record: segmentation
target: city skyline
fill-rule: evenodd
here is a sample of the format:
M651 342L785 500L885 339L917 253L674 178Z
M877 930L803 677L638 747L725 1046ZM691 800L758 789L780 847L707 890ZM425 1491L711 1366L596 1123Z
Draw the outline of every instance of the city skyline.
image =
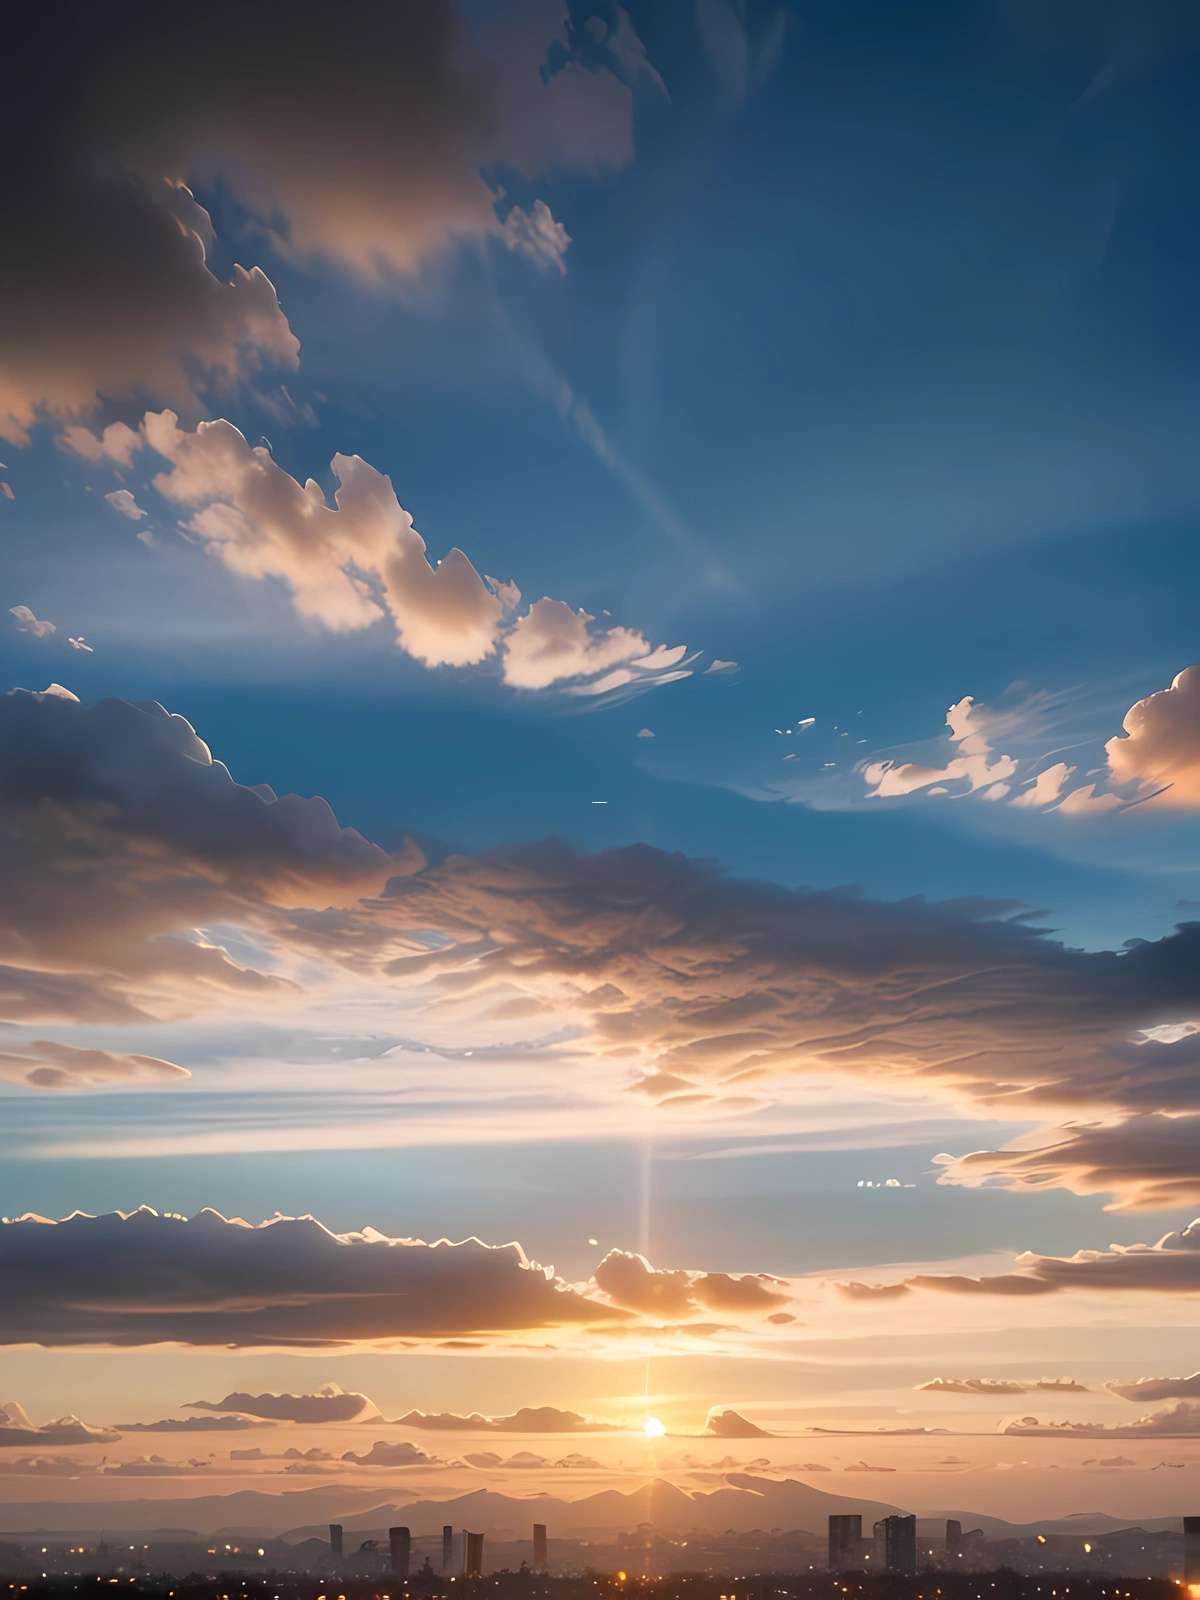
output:
M1200 1457L1200 646L1193 617L1198 233L1187 201L1200 161L1200 19L1177 0L685 0L350 0L342 7L210 4L202 25L138 0L115 16L52 0L14 28L1 169L9 219L0 255L0 1505L62 1507L264 1494L264 1535L286 1531L291 1495L328 1488L316 1525L391 1506L373 1537L430 1537L407 1514L479 1492L560 1507L606 1494L737 1520L765 1501L826 1527L822 1493L875 1521L1192 1516Z

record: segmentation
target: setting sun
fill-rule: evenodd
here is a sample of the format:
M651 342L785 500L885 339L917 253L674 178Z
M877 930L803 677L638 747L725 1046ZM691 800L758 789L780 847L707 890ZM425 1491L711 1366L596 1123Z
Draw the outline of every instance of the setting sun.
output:
M647 1416L644 1423L644 1433L647 1438L655 1439L664 1437L667 1431L664 1423L655 1416Z

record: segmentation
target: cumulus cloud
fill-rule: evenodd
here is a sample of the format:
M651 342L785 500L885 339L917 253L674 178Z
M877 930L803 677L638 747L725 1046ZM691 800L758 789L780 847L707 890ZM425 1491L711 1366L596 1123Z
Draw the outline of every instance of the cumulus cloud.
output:
M916 1386L919 1392L924 1392L963 1395L999 1396L1041 1392L1088 1392L1086 1386L1071 1378L1046 1378L1035 1380L1010 1380L979 1377L953 1378L938 1377Z
M790 1296L781 1280L762 1274L733 1275L672 1269L655 1269L642 1255L616 1250L610 1251L594 1272L594 1283L618 1306L660 1319L678 1320L693 1315L703 1309L732 1313L762 1314L786 1303Z
M948 740L955 754L941 766L886 760L865 763L861 770L869 793L874 797L885 798L911 795L934 786L959 785L958 793L984 793L1014 776L1018 763L1009 755L995 755L993 749L997 720L985 707L978 705L970 695L948 708L945 721L950 730Z
M104 498L113 509L130 520L137 521L147 517L147 512L139 506L132 492L124 488L105 493Z
M1016 1419L1006 1425L1002 1431L1008 1434L1039 1436L1133 1438L1169 1436L1182 1437L1200 1437L1200 1403L1180 1399L1173 1407L1143 1415L1131 1423L1109 1424L1090 1422L1043 1422L1032 1416Z
M499 653L504 680L516 688L537 689L570 683L573 692L603 694L628 684L674 681L685 647L657 652L641 634L623 627L595 627L595 619L556 600L541 599L510 625L509 614L521 599L516 585L483 577L457 547L432 565L425 544L386 476L357 456L335 455L331 466L338 482L332 509L313 479L302 485L278 465L266 446L253 447L228 421L205 422L189 432L170 411L146 414L143 426L148 445L170 465L152 480L159 494L191 512L186 526L215 557L244 579L283 581L299 614L336 632L357 631L387 620L399 647L427 667L478 665Z
M1191 666L1178 673L1168 689L1161 690L1135 703L1124 717L1122 734L1109 740L1105 747L1113 782L1133 784L1146 789L1162 789L1156 804L1186 809L1200 807L1200 667Z
M21 1406L13 1400L0 1403L0 1448L33 1447L57 1448L66 1446L96 1444L112 1444L118 1442L120 1435L112 1430L91 1425L72 1415L67 1415L43 1424L35 1425Z
M39 1089L66 1090L125 1085L141 1087L154 1083L177 1083L190 1077L189 1069L159 1058L72 1046L49 1040L34 1040L29 1043L0 1049L0 1079L23 1083Z
M588 1433L618 1431L621 1425L596 1420L573 1411L550 1406L522 1407L512 1414L493 1416L478 1414L443 1413L431 1414L414 1410L397 1419L395 1425L436 1431L456 1431L522 1434Z
M186 1403L185 1408L222 1413L235 1413L257 1418L302 1423L344 1423L378 1415L378 1407L363 1393L345 1391L336 1383L324 1385L314 1393L304 1394L232 1392L219 1401L200 1400Z
M1170 1399L1200 1399L1200 1372L1186 1377L1145 1377L1127 1382L1113 1381L1106 1383L1105 1388L1114 1395L1131 1402L1152 1402Z
M393 1441L375 1441L368 1452L347 1451L343 1453L341 1460L357 1465L393 1468L397 1467L428 1466L436 1460L412 1442Z
M120 467L129 467L137 451L141 449L144 441L140 433L123 422L117 421L110 424L98 433L81 424L72 424L63 428L59 436L59 443L67 450L81 459L94 464L106 461Z
M38 618L31 608L22 603L9 608L9 613L13 618L18 631L27 633L36 638L46 638L52 636L57 630L56 624L50 621Z
M507 248L524 256L540 268L556 268L560 274L566 274L565 256L571 240L564 226L555 219L548 205L539 198L528 212L516 204L511 208L500 230L500 236Z
M380 1341L493 1335L573 1325L602 1325L620 1319L620 1312L581 1293L533 1262L515 1244L491 1247L472 1239L456 1244L392 1238L374 1230L335 1234L310 1217L273 1219L253 1226L206 1209L190 1219L145 1209L93 1217L78 1213L59 1222L33 1216L0 1222L0 1278L7 1288L0 1310L0 1343L133 1346L167 1341L200 1346L323 1348ZM200 1431L263 1425L243 1415L164 1420L137 1431Z
M713 1408L709 1411L704 1430L707 1434L724 1438L740 1438L773 1437L770 1433L754 1424L734 1410Z

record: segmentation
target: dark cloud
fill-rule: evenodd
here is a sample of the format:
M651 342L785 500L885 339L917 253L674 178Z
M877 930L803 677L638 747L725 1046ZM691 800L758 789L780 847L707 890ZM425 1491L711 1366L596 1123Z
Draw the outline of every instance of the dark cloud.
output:
M258 1419L235 1416L220 1417L165 1418L150 1422L117 1423L120 1433L167 1433L171 1434L192 1433L239 1432L273 1425Z
M1027 1252L1014 1258L1015 1271L992 1275L922 1274L891 1284L839 1283L838 1289L846 1297L863 1301L886 1300L920 1290L960 1295L1038 1296L1066 1291L1180 1293L1200 1292L1200 1218L1182 1229L1169 1232L1154 1243L1114 1244L1107 1250L1081 1250L1066 1258Z
M448 1413L429 1414L419 1411L411 1411L397 1420L395 1425L436 1431L490 1432L516 1434L587 1433L621 1431L621 1425L596 1420L572 1411L550 1406L522 1407L509 1415L487 1416L477 1413L466 1414Z
M919 1391L946 1394L988 1396L1002 1396L1041 1392L1088 1392L1085 1386L1070 1378L1046 1378L1035 1380L1012 1380L981 1377L953 1378L938 1377L916 1386Z
M120 1435L112 1430L87 1424L75 1416L67 1415L40 1425L33 1424L24 1409L14 1401L7 1401L0 1405L0 1448L24 1447L29 1448L56 1448L65 1446L91 1444L112 1444L118 1442Z
M0 1309L0 1342L57 1345L140 1345L168 1341L207 1346L331 1347L404 1338L436 1338L467 1332L483 1335L613 1321L622 1313L586 1297L527 1260L517 1244L491 1248L472 1239L458 1244L397 1240L372 1231L335 1235L311 1218L279 1218L254 1226L205 1210L190 1219L143 1210L95 1217L78 1214L58 1223L31 1217L0 1223L0 1279L6 1286ZM244 1416L173 1419L138 1426L137 1431L200 1431L265 1425Z
M1113 1381L1106 1383L1105 1388L1114 1395L1131 1402L1151 1402L1173 1399L1200 1399L1200 1372L1186 1377L1145 1377L1127 1382Z
M749 1421L739 1413L731 1409L713 1409L709 1412L704 1431L708 1434L723 1438L761 1438L773 1437L768 1432Z
M435 1458L411 1442L401 1442L375 1441L369 1451L360 1453L352 1451L345 1452L340 1459L354 1465L395 1468L393 1467L427 1466L435 1463Z
M198 1400L186 1403L185 1408L221 1413L233 1413L256 1418L303 1423L343 1423L362 1419L364 1414L377 1413L377 1409L365 1394L344 1391L338 1384L327 1384L313 1394L288 1394L232 1392L219 1401Z

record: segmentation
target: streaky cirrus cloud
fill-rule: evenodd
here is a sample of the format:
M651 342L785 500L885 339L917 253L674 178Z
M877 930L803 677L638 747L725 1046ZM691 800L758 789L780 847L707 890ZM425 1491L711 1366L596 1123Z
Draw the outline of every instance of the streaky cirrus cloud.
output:
M1113 1380L1106 1383L1105 1388L1111 1393L1130 1402L1152 1402L1171 1399L1200 1399L1200 1372L1183 1377L1145 1377L1125 1382Z
M634 682L646 687L684 675L685 646L658 650L641 634L625 627L597 627L595 618L554 599L540 599L513 621L521 596L516 584L483 577L458 547L435 564L388 477L357 456L335 455L331 465L338 483L332 509L314 479L302 484L281 468L265 446L252 447L234 425L221 419L184 430L173 412L146 413L142 429L149 448L170 464L152 480L160 495L190 512L186 526L229 570L249 580L277 579L285 585L299 614L335 632L357 631L387 621L400 648L426 667L469 668L498 655L503 679L515 688L540 689L570 684L584 694L606 693Z
M517 1244L492 1247L472 1238L458 1243L393 1238L378 1232L333 1233L311 1217L279 1217L254 1225L205 1209L190 1219L145 1208L93 1217L80 1213L59 1221L31 1216L0 1222L0 1277L7 1287L0 1313L0 1343L54 1346L137 1346L161 1343L208 1346L320 1349L476 1335L482 1338L559 1327L601 1326L621 1319L624 1313L582 1292L528 1259ZM268 1425L250 1416L172 1418L137 1431L191 1431Z
M1169 1436L1180 1437L1200 1437L1200 1403L1180 1399L1174 1406L1144 1415L1129 1423L1111 1424L1077 1421L1042 1421L1035 1417L1023 1417L1007 1423L1002 1431L1007 1434L1035 1436L1133 1438Z
M120 1435L111 1429L91 1425L72 1415L66 1415L43 1424L34 1424L21 1406L16 1401L5 1401L0 1406L0 1448L29 1447L61 1448L65 1446L95 1444L112 1444L118 1442Z
M1046 1378L1034 1380L1015 1380L980 1377L952 1378L937 1377L915 1387L921 1392L962 1395L997 1396L1042 1392L1061 1392L1084 1393L1088 1391L1086 1386L1071 1378Z
M307 1394L232 1392L219 1401L199 1400L185 1403L185 1409L234 1414L271 1420L301 1423L342 1423L378 1417L378 1409L366 1395L343 1389L333 1382Z

